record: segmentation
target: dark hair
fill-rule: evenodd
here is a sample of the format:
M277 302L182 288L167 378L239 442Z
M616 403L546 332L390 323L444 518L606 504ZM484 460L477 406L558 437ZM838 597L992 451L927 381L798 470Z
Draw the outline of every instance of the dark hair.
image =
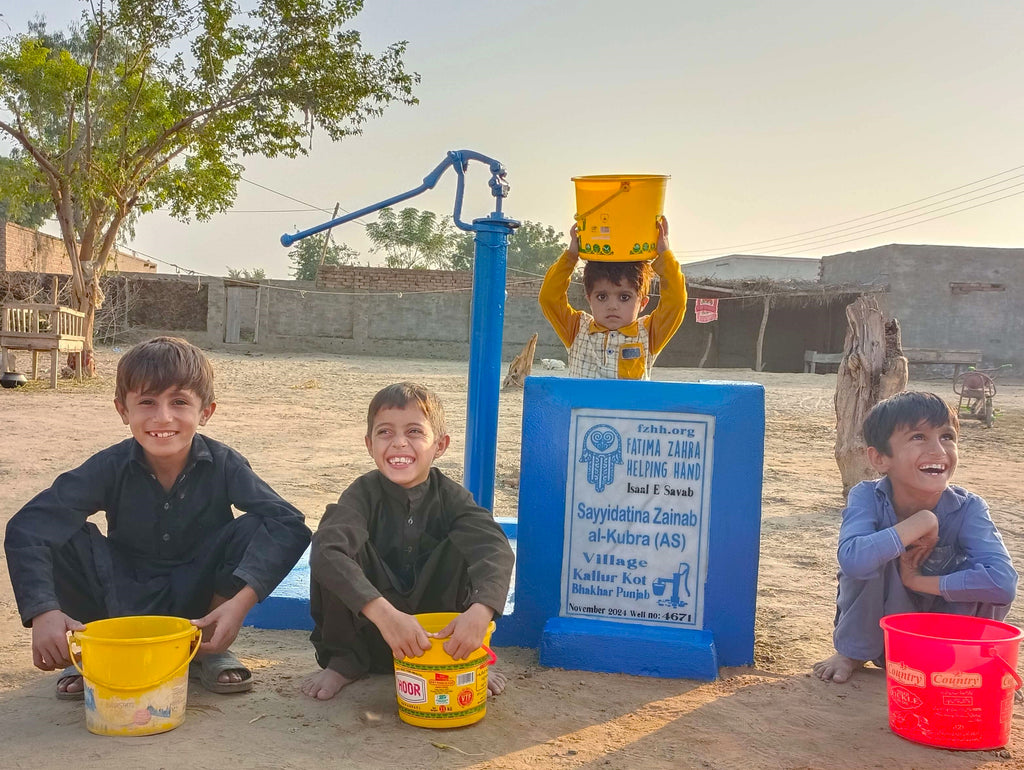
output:
M367 437L372 433L374 420L381 410L389 408L403 408L413 403L422 410L435 434L435 438L439 438L447 434L445 413L439 398L431 391L422 385L411 382L401 382L387 386L376 393L370 403L367 414Z
M867 445L888 456L892 454L890 439L893 433L900 427L915 427L923 421L933 427L939 427L949 424L959 434L959 420L955 411L940 397L932 393L912 391L903 391L876 404L869 412L864 421L862 431L864 439Z
M584 268L583 275L584 289L587 296L592 293L595 282L600 279L604 279L616 285L624 281L633 288L641 299L648 296L654 272L649 262L609 262L588 260Z
M159 394L172 387L193 391L205 408L214 402L213 370L208 358L198 347L181 338L161 336L136 344L118 362L116 375L115 398L123 404L129 392L149 394Z

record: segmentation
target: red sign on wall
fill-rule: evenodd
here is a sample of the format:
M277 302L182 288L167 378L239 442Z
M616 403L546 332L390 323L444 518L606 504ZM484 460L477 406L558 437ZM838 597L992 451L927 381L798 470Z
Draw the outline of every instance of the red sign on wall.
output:
M718 319L718 299L700 298L695 298L695 319L697 323L708 323Z

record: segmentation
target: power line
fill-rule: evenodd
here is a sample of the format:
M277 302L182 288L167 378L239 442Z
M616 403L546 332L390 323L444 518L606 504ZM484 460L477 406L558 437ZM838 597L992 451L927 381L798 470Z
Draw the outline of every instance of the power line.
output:
M871 234L874 235L881 235L886 233L904 229L938 219L944 218L956 214L1003 200L1024 194L1024 190L998 198L954 211L902 225ZM866 235L859 235L861 236L822 243L815 246L817 248L847 243L863 239ZM801 249L800 251L781 254L777 254L777 256L791 256L807 249ZM1022 185L1015 185L1011 187L1017 187Z
M316 206L262 184L256 182L245 177L240 177L241 180L267 191L316 210L321 211L327 214L331 214L331 209ZM360 219L352 220L365 228L366 224ZM346 214L351 212L343 207L338 206L338 210Z
M729 246L705 249L680 251L679 255L694 256L705 254L719 254L753 246L768 246L773 243L772 249L784 248L806 242L811 244L821 239L828 239L841 232L856 230L861 226L847 229L840 226L880 218L876 221L882 221L905 215L913 211L920 211L931 208L939 203L974 194L988 188L1000 186L1024 176L1023 172L995 183L974 189L907 211L900 211L911 206L961 190L965 190L987 181L1024 169L1023 165L912 201L876 212L825 226L802 231L790 235ZM1011 185L987 194L995 194L1017 186ZM800 237L819 232L819 236L808 238ZM970 198L959 203L967 203L979 198ZM973 206L962 210L977 207ZM893 214L889 212L901 212Z

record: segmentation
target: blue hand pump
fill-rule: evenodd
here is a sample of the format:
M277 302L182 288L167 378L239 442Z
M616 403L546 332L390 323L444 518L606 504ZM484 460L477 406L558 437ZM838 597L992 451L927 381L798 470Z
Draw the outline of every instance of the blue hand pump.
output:
M342 224L416 196L435 186L442 175L451 166L457 174L457 186L453 215L454 224L462 230L475 232L466 435L464 461L464 484L481 507L493 509L498 414L508 239L520 222L507 218L502 212L502 201L509 193L505 169L500 162L471 150L448 151L447 157L425 177L420 186L388 199L300 232L281 236L281 244L288 247L298 240ZM489 185L496 200L495 209L488 217L475 219L469 225L460 220L466 173L470 160L488 164L491 174Z

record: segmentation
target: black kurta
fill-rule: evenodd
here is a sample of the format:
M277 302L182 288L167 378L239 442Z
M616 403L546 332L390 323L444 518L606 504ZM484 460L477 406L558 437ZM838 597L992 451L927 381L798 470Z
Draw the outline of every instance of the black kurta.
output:
M506 602L515 557L505 535L489 511L477 505L468 491L433 467L426 482L411 490L395 485L376 469L356 480L326 512L313 538L311 554L311 609L316 627L311 635L321 667L329 667L350 679L391 666L391 654L376 628L359 612L370 601L383 596L404 613L461 612L474 603L486 604L499 616Z
M5 544L9 572L23 623L48 610L60 609L71 615L175 614L207 609L203 604L215 590L229 596L248 584L262 601L292 568L310 541L310 532L302 514L255 474L244 457L224 444L202 435L194 436L189 461L169 492L165 491L147 465L140 445L131 438L97 453L79 467L57 477L52 486L28 502L8 523ZM100 510L106 513L107 537L86 520ZM235 520L233 507L247 513ZM75 617L84 623L96 617ZM67 606L70 602L88 610Z

